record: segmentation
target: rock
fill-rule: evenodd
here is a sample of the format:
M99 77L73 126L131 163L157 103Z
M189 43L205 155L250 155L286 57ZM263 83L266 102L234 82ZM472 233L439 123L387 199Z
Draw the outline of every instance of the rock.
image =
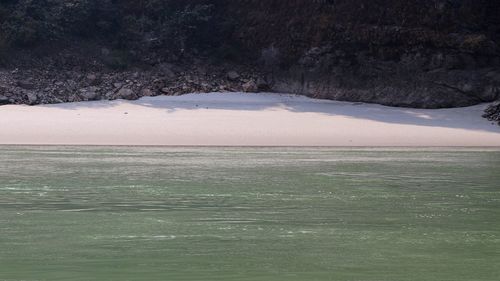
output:
M231 81L235 81L239 79L240 77L240 75L235 71L231 71L227 73L227 79Z
M250 80L242 85L242 88L244 92L258 92L258 87L255 81L254 80Z
M147 96L145 97L153 96L154 94L154 93L151 89L147 88L145 88L141 90L141 96Z
M99 88L95 87L91 87L81 90L81 95L83 99L89 101L93 100L96 100L98 96L97 90L98 92Z
M29 93L25 96L27 96L28 102L31 105L36 104L38 100L38 96L34 93Z
M482 116L490 121L494 121L499 123L497 124L500 125L500 102L496 102L488 107L485 111L485 114Z
M134 99L135 97L134 91L128 88L123 88L118 91L117 96L120 98L130 100L130 99Z
M171 90L170 92L170 88L166 87L163 87L161 90L162 93L165 94L170 94Z
M165 76L166 77L170 79L172 79L176 77L176 75L171 69L167 69L163 71L163 73Z
M117 83L113 83L113 86L116 88L121 88L123 85L123 83L119 82L115 82Z
M36 87L37 86L33 83L28 81L17 81L17 86L24 89L29 90L34 90Z
M90 75L86 75L88 76L86 77L89 83L89 84L94 86L99 84L100 82L100 80L98 76L94 74L88 74Z
M89 74L86 76L87 80L92 81L96 80L97 78L98 77L94 74Z
M271 88L269 84L264 78L260 77L259 77L256 82L257 86L257 87L259 90L263 90L265 91L270 89Z
M484 89L484 91L481 96L482 99L485 100L495 100L500 98L500 87L496 87L491 85Z
M176 77L177 76L175 72L175 66L171 64L168 63L164 63L159 66L161 72L162 72L164 76L170 79L172 79Z
M11 103L9 102L9 98L6 97L2 95L0 95L0 105L3 105Z
M108 91L104 96L106 97L104 98L111 100L116 99L115 96L115 91Z

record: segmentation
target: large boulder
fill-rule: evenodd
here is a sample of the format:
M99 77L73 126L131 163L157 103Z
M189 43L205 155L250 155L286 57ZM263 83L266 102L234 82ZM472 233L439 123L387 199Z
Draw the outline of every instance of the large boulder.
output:
M33 82L29 81L17 81L17 86L23 89L28 90L33 90L37 87L36 86Z
M496 102L487 108L483 117L487 118L488 120L498 122L499 126L500 124L500 102Z
M0 95L0 105L3 105L11 103L9 102L9 98L6 97L2 95Z
M259 88L257 84L254 80L250 80L242 85L243 92L254 93L259 91Z
M136 96L133 90L128 88L123 88L119 90L117 94L118 98L126 99L127 100L131 100L136 98Z
M227 79L231 81L237 81L240 77L239 73L235 71L231 71L227 73Z
M26 95L28 102L28 104L33 105L38 104L39 100L38 95L34 93L27 93Z
M80 95L84 100L89 101L96 100L99 96L98 92L99 88L98 88L94 86L90 87L80 90Z

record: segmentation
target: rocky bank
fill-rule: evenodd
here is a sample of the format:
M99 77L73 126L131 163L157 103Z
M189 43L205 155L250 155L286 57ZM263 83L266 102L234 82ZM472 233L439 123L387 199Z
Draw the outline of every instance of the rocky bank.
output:
M295 93L317 98L374 103L395 106L426 108L458 107L499 100L500 94L500 2L487 0L411 0L399 1L295 0L291 1L269 0L265 1L251 0L237 1L221 0L171 1L181 12L195 4L208 6L210 21L203 24L203 32L195 38L204 38L203 44L194 42L184 49L168 42L160 48L150 48L146 42L126 51L135 60L118 71L105 64L110 51L97 51L98 55L84 55L74 46L85 46L77 42L90 40L74 37L70 48L59 47L68 59L61 63L54 63L61 55L51 54L42 59L32 54L33 46L23 50L24 60L9 59L0 72L0 103L22 103L31 104L119 98L134 99L143 96L164 94L173 95L191 92L236 91L269 91ZM97 49L107 50L117 48L111 41L100 37Z
M26 104L31 105L100 100L112 100L119 99L134 100L144 96L175 95L190 93L225 92L258 92L262 90L269 90L269 86L258 72L247 69L237 68L238 72L232 68L220 67L210 67L206 65L184 67L166 63L158 66L146 69L140 68L132 68L128 70L118 71L103 68L99 70L93 69L48 69L44 68L14 69L0 70L0 104Z

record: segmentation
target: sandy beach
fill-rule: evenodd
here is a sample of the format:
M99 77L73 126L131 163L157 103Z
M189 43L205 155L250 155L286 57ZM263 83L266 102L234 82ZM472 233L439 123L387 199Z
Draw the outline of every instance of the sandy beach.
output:
M81 145L184 145L229 146L500 146L500 127L480 117L487 104L464 108L430 110L388 107L377 105L312 99L301 96L278 94L211 93L179 96L148 97L135 101L101 101L35 106L9 105L0 107L0 144Z

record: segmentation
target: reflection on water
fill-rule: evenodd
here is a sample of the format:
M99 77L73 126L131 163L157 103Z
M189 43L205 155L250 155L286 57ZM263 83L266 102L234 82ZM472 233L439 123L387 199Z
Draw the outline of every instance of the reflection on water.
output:
M25 147L3 146L0 160L0 280L309 280L395 280L498 280L500 271L500 149L374 149L284 148L152 148L130 147Z

